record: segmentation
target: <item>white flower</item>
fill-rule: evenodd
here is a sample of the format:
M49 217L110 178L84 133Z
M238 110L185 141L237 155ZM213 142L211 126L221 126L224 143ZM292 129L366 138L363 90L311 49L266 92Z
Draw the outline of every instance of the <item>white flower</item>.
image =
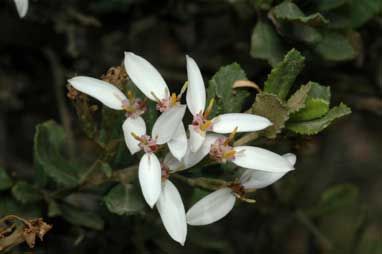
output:
M20 18L26 17L25 16L27 13L29 4L29 0L14 0L16 7L18 13Z
M186 215L187 223L194 226L211 224L223 218L233 209L237 197L245 199L243 196L248 190L255 188L263 188L273 183L283 176L286 172L272 172L248 170L242 175L238 184L233 184L230 186L220 189L209 194L200 200L189 209ZM295 164L296 158L294 154L287 154L283 155L284 159L288 160L290 164Z
M222 137L215 139L215 142L211 144L209 153L212 158L217 161L223 163L230 161L240 167L254 170L258 170L272 172L285 172L293 170L293 166L288 159L273 152L262 148L251 146L239 146L233 147L229 145L230 142L233 138L236 132L236 128L232 134L228 138Z
M237 126L237 132L248 132L261 130L273 124L269 120L263 117L251 114L239 113L228 113L217 116L211 120L208 120L208 116L213 107L213 99L205 111L206 103L206 93L203 79L199 68L194 60L190 57L186 55L187 63L188 83L187 96L186 94L187 105L194 118L191 126L189 125L191 149L194 152L198 150L202 145L205 139L206 132L211 131L223 134L231 133Z
M170 180L166 179L162 184L162 191L158 200L156 206L166 230L171 237L172 238L183 246L185 242L187 233L187 226L185 210L181 197L177 189Z
M125 141L129 149L132 154L144 149L145 154L140 159L138 176L144 198L151 208L157 201L161 193L161 165L155 153L158 149L160 145L168 144L169 140L171 140L183 117L187 106L181 105L177 105L160 115L154 124L152 131L151 136L146 135L146 128L144 122L136 119L127 119L123 126Z
M157 109L161 112L167 112L170 108L180 104L179 101L184 91L184 88L178 96L174 93L170 94L167 84L161 75L155 67L145 59L131 52L125 52L124 64L127 74L134 83L142 92L147 98L156 102L157 102ZM187 144L187 137L183 124L180 124L172 139L167 143L172 154L179 160L183 157L186 152Z

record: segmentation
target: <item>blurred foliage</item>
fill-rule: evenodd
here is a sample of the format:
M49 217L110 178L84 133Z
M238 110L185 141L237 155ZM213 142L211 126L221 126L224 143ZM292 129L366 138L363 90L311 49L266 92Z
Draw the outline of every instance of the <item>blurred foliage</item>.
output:
M341 253L376 254L382 251L382 232L380 195L382 179L380 162L381 150L382 41L380 37L382 4L379 0L331 0L287 1L255 0L213 1L153 1L142 0L52 1L40 0L30 2L30 11L25 19L20 21L11 4L5 1L0 3L1 33L8 35L0 37L0 216L13 214L28 218L45 217L53 227L42 244L37 244L36 253L196 253ZM69 117L60 113L56 84L77 73L99 77L111 66L120 65L124 50L143 52L161 70L172 90L179 90L185 80L184 53L189 52L199 63L208 88L208 97L217 100L212 114L250 110L271 119L274 124L251 143L283 153L292 149L298 156L297 169L272 187L257 192L255 205L240 203L228 217L213 225L201 228L190 227L185 247L181 248L167 236L156 211L151 211L144 205L136 179L136 170L130 166L137 164L137 157L128 155L119 126L124 117L123 112L110 111L83 95L75 96ZM201 176L229 179L235 178L233 165L207 166L183 174L194 179ZM206 194L205 190L191 187L177 179L186 207ZM256 80L263 90L259 94L248 88L232 88L234 80ZM351 105L354 115L321 132L334 120L350 113L350 108L341 102ZM131 90L139 97L143 96L127 81L117 85L124 91ZM53 65L44 53L46 48L52 49L59 65ZM151 104L148 122L154 122L155 105ZM27 246L18 246L14 252L26 251ZM51 117L57 120L43 122Z

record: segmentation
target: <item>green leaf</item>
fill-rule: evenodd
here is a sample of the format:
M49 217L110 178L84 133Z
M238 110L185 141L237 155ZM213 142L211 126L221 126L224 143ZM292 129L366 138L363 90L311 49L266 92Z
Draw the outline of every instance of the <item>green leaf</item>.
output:
M234 90L232 87L235 81L240 80L246 80L247 78L245 72L241 68L239 64L235 63L222 67L212 78L209 82L209 86L207 92L208 101L215 97L215 103L212 111L210 115L212 117L221 113L240 112L245 101L251 94L247 91L242 89L238 89Z
M349 4L348 4L346 9L345 7L345 12L350 18L350 26L354 28L357 28L361 26L369 20L375 15L382 12L381 7L382 9L382 5L381 0L362 0L364 1L356 0L350 0Z
M13 184L11 179L8 175L4 168L0 167L0 191L6 190L10 188L12 185Z
M36 202L42 199L42 196L40 192L33 186L28 183L23 181L18 181L12 188L12 193L16 200L17 200L24 204Z
M315 50L317 53L327 60L336 61L342 61L349 60L355 58L357 54L356 49L352 45L348 38L341 34L334 32L328 31L323 34L323 39L316 45Z
M275 94L283 100L287 97L288 93L296 78L303 68L305 59L298 50L292 49L287 53L282 62L278 63L272 70L268 77L267 81L265 83L264 91L270 93Z
M342 208L345 208L351 206L357 202L358 196L358 189L354 185L348 184L339 184L329 188L322 194L321 199L317 206L312 209L308 213L312 216L320 216L324 214L330 213Z
M282 58L283 53L283 49L281 41L279 37L273 27L268 21L260 19L257 23L252 33L251 40L251 46L250 53L252 57L267 60L270 65L273 66L277 64Z
M311 89L311 84L309 83L305 85L303 85L301 86L299 90L298 90L288 99L287 103L288 111L289 113L293 113L296 112L305 107L305 103L308 97L309 92Z
M54 217L62 215L62 212L59 205L56 201L52 200L51 199L48 203L48 217Z
M139 188L137 188L133 185L118 184L104 197L104 201L109 211L116 214L121 215L130 215L141 211L145 207L145 203L140 193Z
M295 37L296 39L309 44L313 44L317 43L322 39L322 35L321 34L317 29L307 25L300 23L294 23L296 24L292 24L290 31L285 32L292 35L291 36Z
M51 178L56 182L66 187L73 187L77 185L82 181L85 172L78 164L71 161L65 157L63 153L65 146L65 134L63 128L53 121L48 121L41 124L37 125L34 140L34 156L37 167L41 172L39 172L41 178L47 176Z
M327 11L332 10L341 6L345 4L349 0L320 0L315 2L317 2L317 7L319 11Z
M260 132L260 134L269 138L276 138L277 134L281 132L285 125L285 122L289 119L288 114L289 116L288 109L277 96L267 93L261 93L256 96L256 100L252 107L252 113L258 115L263 116L269 119L273 124L273 125L264 130Z
M39 205L35 204L23 204L17 201L12 197L9 195L2 195L0 199L0 218L7 215L16 215L24 218L29 219L41 217L41 209Z
M291 21L295 21L314 26L329 23L329 21L319 13L314 13L310 15L306 16L305 15L297 5L292 2L286 1L285 1L273 8L273 13L277 19L282 20Z
M326 114L329 110L330 102L330 87L322 86L320 84L313 82L308 82L311 88L308 93L308 97L305 102L305 107L297 112L290 116L291 120L296 122L301 121L307 121L319 118Z
M96 214L93 212L85 211L84 209L67 204L61 204L60 208L62 212L62 217L70 223L75 225L82 226L97 230L102 230L104 226L104 222L101 217L100 217Z
M351 109L344 104L342 102L340 105L333 108L329 110L329 112L323 117L319 119L304 122L294 123L287 123L286 127L290 130L294 132L299 134L310 135L316 134L318 133L330 125L332 121L343 116L347 115L351 113Z

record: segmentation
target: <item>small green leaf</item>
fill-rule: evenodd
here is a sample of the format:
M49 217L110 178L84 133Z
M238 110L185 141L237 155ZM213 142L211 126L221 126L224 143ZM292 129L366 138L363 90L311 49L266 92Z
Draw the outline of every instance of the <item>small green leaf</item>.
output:
M282 62L278 63L272 70L268 77L267 81L265 83L264 91L270 93L275 94L283 100L287 97L288 93L296 78L303 68L305 59L298 50L292 49L287 53Z
M61 204L60 208L62 212L62 217L70 223L76 225L82 226L97 230L102 230L104 226L104 222L101 217L99 217L96 213L87 211L78 207L73 206L68 204Z
M73 187L77 185L81 182L84 172L84 170L76 163L71 161L62 154L65 146L65 134L63 128L53 121L48 121L41 124L37 125L34 140L34 156L37 167L41 172L38 172L40 179L47 175L57 183L67 187Z
M303 85L301 86L299 90L298 90L288 99L287 103L288 111L289 113L293 113L296 112L305 107L305 103L308 97L309 92L311 89L311 84L309 83L305 85Z
M215 97L215 103L212 111L210 115L212 117L221 113L240 112L245 101L251 94L247 91L242 89L238 89L234 90L232 87L235 81L239 80L243 80L247 79L245 72L241 68L239 64L235 63L222 67L212 78L209 82L209 86L207 92L208 101Z
M141 211L145 207L145 203L140 193L139 189L134 186L135 185L131 185L117 184L104 198L105 204L110 212L120 215L128 215L136 213Z
M329 110L331 93L330 95L330 87L322 86L320 84L313 82L308 82L311 88L308 93L308 97L305 102L305 107L297 112L290 116L291 120L295 122L303 121L307 121L319 118L325 115Z
M269 119L273 124L273 125L262 131L260 133L265 136L269 138L276 138L277 134L281 132L285 125L285 122L289 119L288 114L289 116L288 109L277 96L267 93L261 93L256 96L256 100L252 107L252 113L258 115L263 116Z
M323 39L316 45L315 50L320 55L327 60L336 61L342 61L349 60L355 58L357 54L356 49L352 45L348 38L343 35L339 33L327 31L327 32L323 33Z
M0 167L0 191L2 191L8 189L12 186L12 181L10 177L8 175L4 168Z
M294 23L289 31L285 32L290 34L298 40L304 42L308 44L315 44L322 40L322 36L318 29L312 27L301 23Z
M277 19L282 20L291 21L295 21L314 26L329 23L329 21L319 13L314 13L310 15L306 16L297 5L292 2L286 1L285 1L273 8L273 13Z
M310 216L320 216L324 214L330 213L342 208L345 208L351 206L357 202L358 194L358 189L354 185L348 184L339 184L329 188L322 194L321 199L318 205L309 211Z
M287 123L286 127L290 130L299 134L310 135L316 134L318 133L330 125L332 121L343 116L347 115L351 113L351 109L344 104L342 102L340 105L333 108L329 110L329 112L323 117L319 119L304 122L294 123Z
M283 53L283 49L281 41L279 37L273 27L268 21L260 19L257 23L252 33L251 40L251 46L250 53L252 57L267 60L269 64L273 66L277 64L282 58Z
M54 217L62 215L62 212L59 205L56 201L52 200L51 199L48 203L48 217Z
M369 20L375 15L382 12L382 4L381 0L362 0L364 1L356 0L349 0L349 4L347 5L345 9L345 13L350 17L350 26L354 28L358 28L359 27Z
M17 200L24 204L36 202L42 199L42 196L40 192L33 186L28 183L23 181L18 181L12 188L12 193L16 200Z

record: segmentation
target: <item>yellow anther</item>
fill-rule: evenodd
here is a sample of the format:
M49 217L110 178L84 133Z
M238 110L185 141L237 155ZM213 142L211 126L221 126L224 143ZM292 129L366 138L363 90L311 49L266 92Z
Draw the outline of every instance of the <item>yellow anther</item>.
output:
M208 117L208 116L212 110L214 103L214 99L213 97L210 101L208 106L205 112L204 113L203 117L205 118L203 119L207 119Z
M231 134L229 136L224 143L224 145L228 145L234 138L237 132L238 128L239 127L235 127L235 128Z
M145 140L133 132L131 132L131 134L134 138L142 143L145 143Z
M206 131L212 124L212 122L213 121L209 120L207 121L203 124L200 126L200 128L202 131Z
M172 106L176 105L177 101L177 97L175 93L172 93L171 97L170 106Z
M236 151L235 150L231 150L231 151L226 152L223 154L223 158L227 159L230 158L230 157L235 155L236 153Z
M134 113L135 111L135 109L131 107L127 106L123 106L123 108L126 112L130 113Z
M133 104L135 100L135 98L133 92L129 90L127 94L129 100L131 104Z
M180 100L182 96L185 92L187 89L188 85L188 81L186 81L182 87L182 88L179 94L178 95L177 99Z

